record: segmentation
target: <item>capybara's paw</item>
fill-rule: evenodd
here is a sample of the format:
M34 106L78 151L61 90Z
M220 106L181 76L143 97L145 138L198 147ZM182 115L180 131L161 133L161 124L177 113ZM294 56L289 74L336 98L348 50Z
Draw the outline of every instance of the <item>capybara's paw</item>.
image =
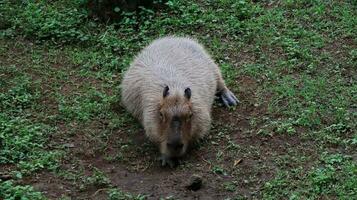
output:
M168 165L171 168L175 168L178 164L178 160L173 158L170 158L164 155L162 155L159 159L160 162L162 167L164 167Z
M226 91L221 93L220 98L223 103L226 107L236 106L239 102L239 101L233 93L229 90Z

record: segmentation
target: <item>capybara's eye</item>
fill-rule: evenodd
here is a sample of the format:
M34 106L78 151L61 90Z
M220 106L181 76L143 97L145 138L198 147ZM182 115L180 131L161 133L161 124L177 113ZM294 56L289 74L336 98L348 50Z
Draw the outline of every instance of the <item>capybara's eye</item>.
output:
M160 111L159 113L160 117L160 120L163 120L163 115Z

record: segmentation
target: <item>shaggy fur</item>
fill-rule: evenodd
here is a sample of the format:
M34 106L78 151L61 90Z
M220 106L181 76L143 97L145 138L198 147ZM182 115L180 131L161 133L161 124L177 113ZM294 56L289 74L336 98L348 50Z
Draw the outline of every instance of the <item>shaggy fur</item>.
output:
M122 83L122 102L126 109L134 115L142 124L148 137L153 141L162 144L167 139L167 135L162 134L160 123L160 110L164 101L163 92L165 87L168 85L170 96L175 97L174 102L181 102L185 107L184 92L187 87L191 89L192 95L188 103L192 111L191 128L188 140L191 141L202 137L209 131L211 122L211 108L216 94L227 95L233 95L230 99L233 101L232 105L236 105L234 96L226 87L218 67L199 43L192 39L181 37L164 37L153 42L139 53L124 76ZM168 104L170 108L175 108L175 103L171 100ZM161 148L161 153L165 154L165 149Z

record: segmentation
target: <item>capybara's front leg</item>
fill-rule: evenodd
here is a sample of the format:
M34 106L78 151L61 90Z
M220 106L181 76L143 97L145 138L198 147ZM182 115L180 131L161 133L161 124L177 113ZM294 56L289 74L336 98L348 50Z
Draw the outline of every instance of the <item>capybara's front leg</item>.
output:
M172 168L176 167L178 164L178 160L174 158L171 158L165 155L162 155L159 159L160 163L161 161L161 166L164 167L168 165L169 166Z

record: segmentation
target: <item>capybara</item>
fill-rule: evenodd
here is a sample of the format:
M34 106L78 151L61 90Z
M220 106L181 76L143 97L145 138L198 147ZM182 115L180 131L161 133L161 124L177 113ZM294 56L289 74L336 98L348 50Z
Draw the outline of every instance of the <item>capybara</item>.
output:
M167 165L174 166L174 160L184 155L189 144L202 137L209 131L211 122L211 107L217 95L227 107L236 105L238 101L234 94L226 87L220 71L218 67L203 47L196 41L190 38L169 36L157 39L141 51L136 57L124 75L121 87L122 91L122 103L127 110L136 118L141 122L149 139L158 144L162 155L160 160L163 166Z

